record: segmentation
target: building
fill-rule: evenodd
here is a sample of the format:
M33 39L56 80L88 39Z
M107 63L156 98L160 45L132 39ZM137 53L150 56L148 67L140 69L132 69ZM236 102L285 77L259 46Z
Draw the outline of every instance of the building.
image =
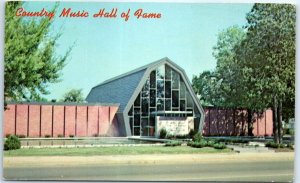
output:
M88 103L118 103L119 107L116 115L118 123L119 133L123 136L157 136L161 128L165 128L169 133L180 134L187 134L189 130L193 129L201 133L203 128L204 118L204 111L192 88L184 70L168 58L162 59L106 81L92 88L86 99Z
M63 103L41 102L8 102L7 110L4 111L4 136L12 134L28 137L38 138L43 137L70 137L123 136L134 136L157 137L161 129L165 128L170 135L187 135L192 128L206 136L272 136L273 132L273 113L271 109L266 110L252 115L252 120L249 122L249 116L246 109L227 109L210 106L203 109L191 86L191 85L183 69L167 58L162 59L106 81L92 88L86 99L88 103Z

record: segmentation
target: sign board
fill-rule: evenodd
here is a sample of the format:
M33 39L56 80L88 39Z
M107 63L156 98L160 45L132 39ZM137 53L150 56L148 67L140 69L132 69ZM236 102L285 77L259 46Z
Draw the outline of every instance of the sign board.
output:
M157 116L156 119L156 137L158 137L161 129L166 129L167 133L171 135L184 135L188 134L191 129L194 129L194 118L192 117L171 117Z

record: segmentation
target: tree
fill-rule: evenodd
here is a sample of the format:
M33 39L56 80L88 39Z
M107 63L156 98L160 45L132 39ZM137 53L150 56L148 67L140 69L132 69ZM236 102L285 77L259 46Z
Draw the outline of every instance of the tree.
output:
M67 102L82 102L84 101L83 92L82 94L82 89L71 89L71 90L64 94L62 101Z
M235 49L240 45L246 34L243 29L236 26L232 26L218 34L218 40L217 44L213 48L213 55L217 61L217 66L215 70L211 72L205 71L198 76L200 77L193 77L193 85L195 92L199 94L205 102L215 106L222 107L236 108L245 106L243 103L242 97L243 93L241 85L240 69L236 63L235 56Z
M195 87L201 86L203 88L195 90L202 94L209 95L205 92L210 91L211 96L216 100L213 105L229 107L239 107L248 108L248 114L273 107L274 141L281 144L282 130L282 116L287 120L294 115L295 87L295 25L296 15L295 6L286 4L255 4L252 9L247 15L247 23L243 30L236 27L231 27L219 34L217 46L214 47L214 55L217 60L217 67L214 72L214 79L218 85L211 85L211 80L203 79L211 90L207 90L203 85L199 85L197 80L203 76L192 81ZM248 115L248 121L251 121L251 115ZM214 100L207 97L206 98L210 102Z
M202 104L203 105L207 106L214 105L218 102L215 101L216 98L214 94L216 90L214 79L214 73L210 71L205 71L201 73L200 73L198 77L193 75L192 84L193 89L195 92L200 98L199 98Z
M217 64L215 72L215 76L219 83L218 94L222 96L222 100L218 102L221 107L237 108L242 107L246 108L248 106L244 102L244 92L242 87L243 81L241 77L241 69L238 64L236 58L236 54L235 50L240 46L241 42L245 39L246 33L243 29L237 26L233 26L219 33L217 43L215 47L213 47L213 56L217 59Z
M55 55L55 48L56 42L59 37L59 33L53 37L49 35L49 32L52 21L48 18L44 18L37 20L25 20L24 18L15 16L16 10L24 4L22 2L12 1L6 3L5 20L5 34L4 71L4 90L5 100L34 100L39 99L41 94L48 94L47 87L49 83L54 83L59 81L60 73L71 50L71 47L64 56L60 57ZM52 9L52 12L56 10L57 5Z
M243 79L247 85L247 102L251 105L257 108L261 108L272 107L274 115L274 141L281 144L282 130L282 116L283 108L283 104L294 103L295 97L295 29L296 13L295 6L286 4L255 4L250 13L247 14L247 23L246 27L247 33L246 39L242 43L237 52L237 58L243 74ZM294 105L289 107L290 108L294 109Z

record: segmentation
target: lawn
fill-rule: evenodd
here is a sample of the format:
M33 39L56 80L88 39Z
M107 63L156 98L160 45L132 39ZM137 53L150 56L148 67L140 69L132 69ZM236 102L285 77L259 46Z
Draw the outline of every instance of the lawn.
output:
M4 156L8 157L9 156L85 156L108 155L126 155L147 154L186 154L209 153L223 153L232 152L232 149L216 149L208 147L200 148L193 148L186 146L167 147L161 146L148 146L140 147L142 146L136 147L120 146L118 147L89 147L67 148L43 148L39 149L35 148L25 148L16 150L6 151L4 152Z

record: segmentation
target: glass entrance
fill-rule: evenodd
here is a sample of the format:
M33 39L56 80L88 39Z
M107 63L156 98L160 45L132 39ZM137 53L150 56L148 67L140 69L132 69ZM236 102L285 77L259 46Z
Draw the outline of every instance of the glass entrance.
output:
M198 110L194 110L195 105L191 95L188 91L187 87L179 73L168 65L161 65L156 69L151 72L146 81L142 89L136 99L128 114L129 118L131 131L133 136L155 136L155 120L157 115L185 117L190 116L196 116L200 114Z

